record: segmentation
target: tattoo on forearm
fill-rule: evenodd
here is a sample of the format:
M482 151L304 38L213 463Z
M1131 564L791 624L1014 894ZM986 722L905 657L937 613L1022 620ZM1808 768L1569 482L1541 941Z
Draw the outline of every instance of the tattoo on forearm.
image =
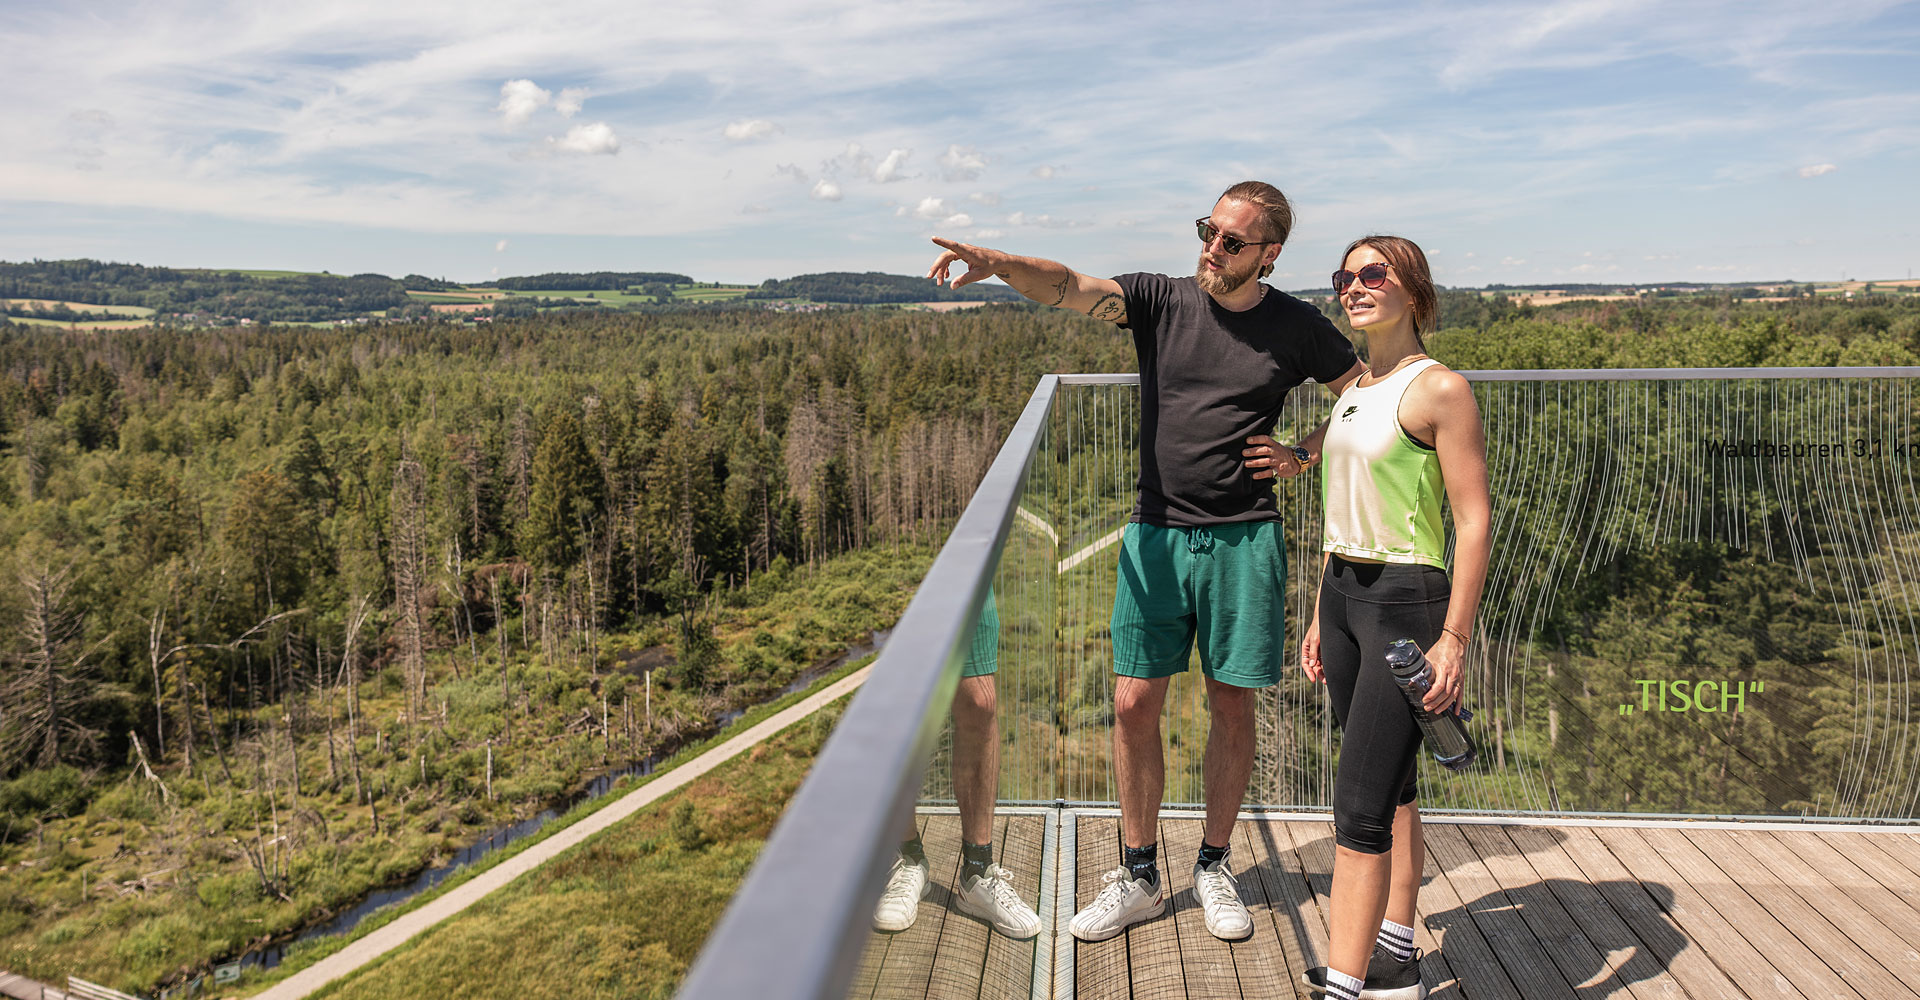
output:
M1052 286L1057 292L1056 298L1048 305L1052 306L1060 306L1066 296L1070 281L1070 277L1063 277L1058 284Z
M1113 293L1106 293L1086 312L1090 317L1100 320L1116 320L1124 313L1124 304L1120 295Z

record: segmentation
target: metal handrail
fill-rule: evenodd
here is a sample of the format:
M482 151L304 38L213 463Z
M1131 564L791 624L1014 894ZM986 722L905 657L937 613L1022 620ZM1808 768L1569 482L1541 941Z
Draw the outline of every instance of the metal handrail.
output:
M845 713L687 977L680 995L685 1000L782 997L841 1000L849 985L884 876L884 866L912 814L947 708L957 687L964 658L1060 378L1044 376L892 634L873 672Z

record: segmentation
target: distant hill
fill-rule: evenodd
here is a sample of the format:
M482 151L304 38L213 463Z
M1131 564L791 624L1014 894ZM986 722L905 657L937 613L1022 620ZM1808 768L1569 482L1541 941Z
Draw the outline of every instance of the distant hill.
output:
M48 300L99 305L147 307L162 316L199 314L250 318L259 322L310 322L346 319L408 305L402 282L380 275L287 274L271 277L247 272L180 269L82 260L0 262L0 300Z
M787 279L769 279L745 296L749 299L773 299L804 298L817 303L869 304L946 301L1018 302L1026 299L1005 284L978 283L956 290L937 285L923 276L894 275L877 272L827 272L800 275Z
M495 287L505 290L551 290L580 291L623 290L634 286L653 285L691 285L695 281L687 275L663 272L602 272L585 273L559 272L528 276L502 278L492 283Z

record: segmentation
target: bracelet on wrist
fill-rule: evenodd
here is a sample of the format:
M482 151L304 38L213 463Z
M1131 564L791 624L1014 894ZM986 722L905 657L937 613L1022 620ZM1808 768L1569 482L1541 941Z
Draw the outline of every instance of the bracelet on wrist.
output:
M1458 639L1464 647L1470 642L1470 638L1465 632L1448 625L1443 625L1441 630L1445 633L1452 635Z

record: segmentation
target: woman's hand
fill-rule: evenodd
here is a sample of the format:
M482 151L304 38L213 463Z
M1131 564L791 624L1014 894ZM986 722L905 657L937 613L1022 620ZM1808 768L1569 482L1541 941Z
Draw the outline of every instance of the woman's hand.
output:
M1432 682L1422 704L1427 710L1436 714L1444 714L1459 702L1463 686L1464 645L1458 637L1444 631L1440 637L1425 653L1433 672Z
M1252 475L1254 479L1290 478L1300 473L1304 468L1297 459L1291 447L1282 445L1267 435L1255 435L1246 439L1249 447L1243 450L1246 466L1253 471Z
M1317 610L1312 622L1308 627L1301 643L1301 664L1303 671L1311 681L1324 684L1325 674L1320 652L1320 637Z

